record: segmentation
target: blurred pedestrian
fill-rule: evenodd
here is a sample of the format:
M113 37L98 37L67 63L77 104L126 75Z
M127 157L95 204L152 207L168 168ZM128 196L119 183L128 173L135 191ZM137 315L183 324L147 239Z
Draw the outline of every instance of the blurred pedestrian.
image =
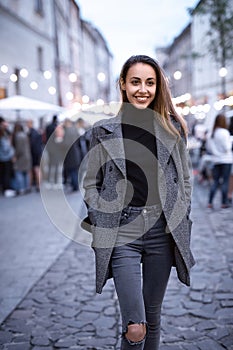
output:
M228 202L231 206L232 204L233 188L233 163L231 167L231 172L229 181L228 194ZM233 117L231 117L230 120L229 126L228 128L231 136L232 148L232 153L233 151Z
M35 186L37 192L38 190L39 192L40 172L40 162L43 150L43 145L42 136L33 126L33 119L32 121L31 119L27 121L28 133L29 140L31 153L32 160L31 177L31 186Z
M208 206L208 208L213 208L213 201L216 193L219 187L221 188L221 195L222 193L221 204L222 202L221 208L229 208L228 199L228 194L229 180L231 171L232 161L232 145L229 130L228 130L226 118L224 114L218 114L215 119L211 136L208 140L206 145L208 150L212 155L212 160L214 164L212 171L213 182L210 188Z
M76 126L78 130L80 136L78 141L81 152L82 159L85 157L88 152L90 140L90 126L83 118L79 118L76 123Z
M61 148L60 150L61 143L63 139L64 130L62 125L58 123L58 120L57 115L54 115L51 122L46 127L45 133L46 135L46 149L48 157L48 173L47 177L48 181L51 185L58 186L59 180L59 168L62 161Z
M96 255L96 289L100 294L107 279L113 276L120 305L123 326L121 350L133 349L157 350L159 346L161 307L172 266L175 262L179 278L183 283L190 285L189 272L195 261L190 250L190 239L191 221L189 217L191 197L191 191L186 142L187 128L185 122L175 111L165 75L156 61L148 56L139 55L130 57L123 66L120 76L119 85L123 102L120 111L116 117L96 124L93 129L86 176L84 180L85 198L89 216L83 220L82 227L92 232L93 236L92 246Z
M208 184L211 182L212 178L212 169L213 167L212 154L209 154L208 150L206 148L206 143L209 137L209 132L206 130L204 133L203 139L201 141L200 152L200 156L198 166L198 182L204 184L206 180Z
M4 195L8 197L16 195L15 194L15 192L12 187L12 179L14 175L13 166L15 151L12 145L11 136L8 129L7 124L4 118L0 116L0 183L1 189Z
M32 163L30 145L28 136L25 131L21 123L16 122L14 128L12 136L12 143L15 149L15 154L14 169L15 177L14 181L15 185L14 189L16 190L18 194L24 194L30 191L30 172L32 167Z
M78 181L78 171L81 161L81 154L78 142L79 136L80 136L77 129L70 119L67 118L64 123L64 133L63 144L65 156L63 167L64 167L65 184L69 183L73 192L75 192L79 190Z
M79 183L82 183L83 179L84 176L87 169L87 160L88 152L90 144L91 132L91 128L90 124L86 122L83 118L79 118L76 123L76 126L80 135L77 142L78 142L78 146L80 150L81 159L81 163L79 167L79 174L78 172L79 178Z
M48 141L51 135L52 135L56 128L58 124L58 120L57 115L54 115L52 119L51 123L49 123L46 127L45 131L46 135L46 142Z

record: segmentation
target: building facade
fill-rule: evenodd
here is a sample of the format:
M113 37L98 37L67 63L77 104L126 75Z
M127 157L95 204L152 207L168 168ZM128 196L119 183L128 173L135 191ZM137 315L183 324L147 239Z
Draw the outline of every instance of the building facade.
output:
M221 66L215 62L209 51L210 37L206 34L210 30L209 19L209 14L201 14L193 9L190 23L173 42L169 47L156 49L156 56L161 63L168 77L175 103L180 107L179 111L186 117L194 116L196 119L204 122L208 128L211 128L216 114L224 109L224 113L233 108L229 98L233 95L233 61L228 61L226 66L227 72L226 76L222 77L219 74ZM224 95L222 90L223 84L223 78L225 82L225 88ZM205 0L202 0L196 5L199 6ZM225 102L228 97L229 103ZM233 5L230 0L229 4Z
M16 94L60 105L66 107L72 107L74 102L83 103L83 95L90 96L90 100L94 103L101 97L106 103L111 101L111 84L109 84L111 71L112 55L104 38L93 25L89 25L87 35L87 25L83 25L78 4L73 0L0 0L0 40L1 44L0 63L0 98L8 97Z
M98 102L102 101L105 103L110 101L111 81L112 71L111 73L112 56L101 33L92 26L92 24L86 21L82 21L83 49L83 66L82 73L83 89L86 99L92 103L98 101Z

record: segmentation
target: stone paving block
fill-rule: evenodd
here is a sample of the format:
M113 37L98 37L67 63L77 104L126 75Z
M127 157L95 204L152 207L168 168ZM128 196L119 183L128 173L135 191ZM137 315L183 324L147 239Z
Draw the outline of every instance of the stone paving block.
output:
M0 344L3 344L11 342L11 341L13 337L11 332L7 331L0 331Z
M211 330L208 334L209 337L217 341L220 340L225 337L229 335L232 330L229 329L229 331L225 326L223 327L218 327Z
M160 350L182 350L182 347L178 345L161 345L160 348Z
M46 350L44 349L49 350L53 350L53 347L49 347L51 346L44 348L46 347L35 346L34 345L33 350Z
M100 347L106 347L106 339L104 338L82 338L84 339L79 339L78 344L78 345L85 346L90 348L90 346L98 348L98 347L102 348Z
M223 293L224 292L220 293L218 291L215 295L215 298L221 300L233 300L233 293L227 293L229 292Z
M182 346L182 349L185 350L197 350L201 349L199 348L194 344L184 344L184 346Z
M188 330L184 330L186 331L181 330L180 333L180 335L183 339L188 340L193 340L195 343L195 339L200 339L202 336L201 332L195 331L190 329Z
M233 313L233 299L231 300L224 300L220 301L220 305L223 307L231 307L232 309L232 315Z
M12 343L10 344L6 344L6 346L4 350L6 349L7 350L29 350L31 349L31 345L29 343L25 343L17 344Z
M226 350L226 348L222 346L218 343L215 341L211 339L206 339L204 340L203 340L197 343L198 348L201 350Z
M73 348L71 347L77 345L78 341L77 339L69 337L65 337L67 338L63 338L59 339L56 343L55 341L54 347L57 348Z
M41 336L37 337L32 337L31 341L32 345L46 346L50 344L50 342L47 336Z
M202 321L197 324L195 328L199 331L205 331L209 330L216 329L216 324L212 321L208 321L204 320L206 321Z
M230 333L232 334L228 334L230 335L224 337L220 339L220 342L225 346L226 346L227 349L228 347L233 345L233 332Z
M205 319L213 319L217 318L217 317L214 311L212 312L208 312L201 309L199 310L191 310L189 311L190 315L197 316L198 318Z
M203 295L203 297L202 301L204 304L208 303L212 303L213 299L213 295L209 294L207 294L207 293Z

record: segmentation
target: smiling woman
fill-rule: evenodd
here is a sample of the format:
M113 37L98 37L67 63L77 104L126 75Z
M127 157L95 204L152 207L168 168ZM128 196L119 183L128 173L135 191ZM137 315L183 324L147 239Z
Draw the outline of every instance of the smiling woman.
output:
M121 350L159 350L161 306L172 266L175 262L179 278L185 285L190 285L189 272L194 263L190 247L191 221L189 217L191 198L191 188L186 143L186 126L183 119L175 111L165 76L158 63L150 57L143 55L129 57L122 68L119 80L122 103L119 113L113 118L95 124L93 128L86 175L84 179L85 199L88 216L83 220L82 227L92 232L92 244L96 257L96 292L101 293L107 279L113 277L120 305L122 320L122 341Z

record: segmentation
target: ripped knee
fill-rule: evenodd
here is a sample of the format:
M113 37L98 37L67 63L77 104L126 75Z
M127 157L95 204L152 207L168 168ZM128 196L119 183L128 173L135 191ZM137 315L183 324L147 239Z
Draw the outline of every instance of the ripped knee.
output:
M146 334L146 324L144 323L130 323L128 326L127 331L125 334L125 338L127 339L130 344L137 344L143 342L145 338Z

